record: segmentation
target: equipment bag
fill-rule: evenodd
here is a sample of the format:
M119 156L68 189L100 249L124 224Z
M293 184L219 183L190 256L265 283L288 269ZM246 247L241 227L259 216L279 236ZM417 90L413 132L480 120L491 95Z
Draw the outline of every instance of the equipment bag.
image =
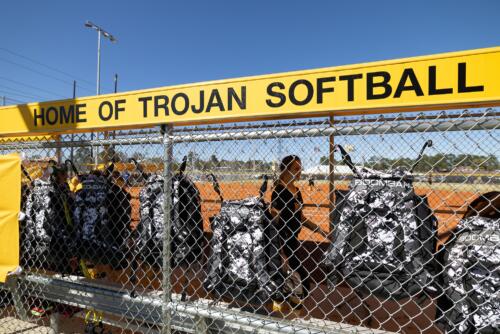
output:
M51 164L48 168L48 179L34 179L27 189L24 220L21 224L21 264L29 268L33 267L46 269L64 273L70 272L69 260L75 253L75 243L74 228L71 216L72 201L67 184L57 184L53 178L52 171L57 168L55 164Z
M127 247L126 241L129 234L131 210L130 195L111 181L109 175L114 165L110 165L106 172L95 171L89 174L79 176L82 188L76 192L74 219L78 234L78 240L79 258L92 261L98 264L108 264L117 270L126 267Z
M32 241L34 244L33 237L33 224L31 227L27 226L27 202L31 195L31 189L33 180L28 172L22 164L21 169L27 181L21 185L21 202L19 218L19 226L20 248L20 263L22 267L30 267L29 259L32 254L27 252L31 251L30 250Z
M261 189L261 196L239 200L222 202L220 213L213 219L212 224L211 255L208 262L208 275L204 283L205 288L218 298L222 297L241 300L253 304L262 304L272 299L277 300L282 300L283 276L280 271L281 267L280 246L277 231L272 221L267 204L263 202L262 198L267 186L267 179L266 177ZM220 196L218 183L215 187Z
M439 271L434 255L437 240L436 231L436 220L427 203L427 199L416 195L413 188L412 170L420 160L425 148L433 144L429 140L421 150L419 157L410 170L397 169L388 173L384 173L364 168L359 169L354 166L349 156L341 146L337 145L341 152L344 160L354 173L348 193L337 204L334 212L332 241L327 253L325 262L331 270L328 275L328 281L332 287L342 281L347 282L354 290L366 295L371 294L384 298L399 299L419 294L424 291L436 292L436 288L431 283Z
M172 261L173 265L189 265L202 259L204 238L203 231L203 222L201 212L201 200L198 188L184 173L187 161L185 157L178 173L172 178L172 184L171 241ZM164 178L159 175L146 176L147 181L140 193L140 223L137 228L139 233L138 252L145 261L155 267L161 267L163 262L164 212Z
M462 219L454 231L453 236L444 247L443 274L444 298L438 299L438 307L443 315L440 321L448 332L457 333L500 333L500 219L497 213L496 218L474 216Z

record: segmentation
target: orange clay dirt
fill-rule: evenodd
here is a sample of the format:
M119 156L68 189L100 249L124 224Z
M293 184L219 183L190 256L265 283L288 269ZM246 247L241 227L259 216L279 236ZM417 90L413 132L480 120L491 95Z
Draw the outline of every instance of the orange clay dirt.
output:
M431 186L416 186L417 195L426 195L429 203L438 220L439 236L446 236L449 231L454 228L462 216L470 202L477 197L480 193L469 191L464 191L451 186L446 189L436 189ZM328 216L328 201L329 187L326 182L310 186L302 181L299 185L305 204L304 214L314 223L318 225L325 231L329 231L330 227ZM202 211L204 222L204 228L206 232L210 232L209 219L220 211L220 199L213 189L212 184L207 182L196 182L202 197ZM227 182L221 183L221 192L225 199L235 200L257 195L260 185L259 181L244 181L242 182ZM141 188L133 187L128 189L132 197L132 227L135 228L139 222L139 193ZM326 240L304 228L299 235L299 239L320 242ZM265 196L265 200L269 202L271 195L270 186ZM336 185L337 189L346 190L347 184Z

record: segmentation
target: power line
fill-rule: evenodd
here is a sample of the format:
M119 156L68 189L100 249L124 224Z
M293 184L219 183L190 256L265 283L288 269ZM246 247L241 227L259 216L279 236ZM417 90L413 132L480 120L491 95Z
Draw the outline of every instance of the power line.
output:
M0 60L17 66L25 69L32 72L36 73L45 77L48 77L53 79L67 84L72 86L73 84L74 83L63 79L58 78L54 76L38 71L27 66L2 58L0 58ZM83 89L90 92L94 92L92 90L82 87L81 88Z
M4 77L1 77L0 75L0 79L7 81L23 86L37 90L56 96L64 98L67 98L67 96L64 96L58 93L53 92L48 90L33 86L19 81Z
M49 65L42 63L36 60L26 56L7 49L0 46L0 50L21 58L25 59L31 62L49 69L57 72L71 78L72 79L76 79L81 82L84 82L90 85L91 87L95 84L91 82L75 76L71 74L64 71L62 71Z
M6 99L4 100L9 100L15 102L21 103L25 103L25 101L21 101L16 99L13 99L9 97L5 96L2 96Z
M55 80L60 81L67 84L73 84L69 82L69 81L52 76L39 71L33 69L29 67L12 61L7 59L1 58L0 59L0 60L20 67L25 69L26 70L36 73L43 76L46 76Z
M21 101L21 100L14 99L7 97L4 98L7 100L9 100L15 102L21 103L25 103L25 101Z
M21 94L27 93L33 96L33 97L37 97L43 99L47 99L47 96L44 96L36 94L29 92L22 91L11 87L0 84L0 87L4 88L2 89L7 89L11 91L16 92L23 93Z
M31 96L24 94L12 92L7 91L3 90L0 90L0 93L2 93L2 92L7 94L16 95L22 97L27 98L31 100L32 99L37 100L37 98L33 96Z

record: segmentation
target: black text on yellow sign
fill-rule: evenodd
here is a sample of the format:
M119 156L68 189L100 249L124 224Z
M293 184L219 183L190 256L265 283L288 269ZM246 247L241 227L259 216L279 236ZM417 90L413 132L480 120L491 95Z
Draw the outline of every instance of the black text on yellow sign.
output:
M327 103L329 99L335 99L335 83L346 86L347 94L340 98L354 103L356 95L356 86L360 84L366 86L364 100L375 100L392 98L396 99L401 98L403 94L412 94L416 96L433 95L460 94L484 91L484 85L473 85L467 82L467 63L457 63L456 84L451 87L437 87L437 66L429 66L426 81L427 85L423 86L412 68L406 68L393 86L394 81L390 72L382 71L337 76L319 77L314 81L303 79L298 79L292 82L288 88L282 81L276 81L267 85L266 90L267 97L266 104L271 108L281 108L289 101L294 106L304 106L314 101L319 105ZM246 85L235 88L231 87L223 94L216 88L210 91L200 90L194 98L183 92L178 92L171 96L163 94L142 96L137 98L142 108L142 118L146 119L174 115L181 116L187 113L197 114L215 112L233 111L235 106L239 110L247 110L247 104ZM78 104L34 108L34 126L40 126L73 123L87 123L86 112L86 103ZM120 115L126 111L126 98L116 100L104 100L98 105L97 115L102 122L120 119ZM193 100L197 101L196 105Z
M9 116L9 125L0 123L0 135L62 131L80 131L88 129L103 128L137 127L165 123L180 123L184 124L244 119L249 120L284 117L321 115L330 112L366 112L372 110L400 111L467 106L499 105L500 101L500 79L496 73L500 73L500 48L479 50L350 66L245 78L162 88L70 100L6 107L2 113Z
M455 92L459 94L473 92L481 92L485 90L483 85L472 86L467 83L467 63L458 63L455 87L437 88L437 66L428 66L428 76L420 81L412 68L405 68L402 74L395 80L388 71L380 71L336 76L318 77L314 83L304 79L299 79L293 82L288 88L280 81L271 83L267 88L267 93L276 99L267 99L266 102L269 107L282 107L288 99L293 105L300 106L307 105L315 99L317 104L324 104L328 98L334 99L335 87L334 82L345 86L343 90L347 90L347 94L338 99L354 102L357 96L355 86L360 85L366 85L365 96L360 98L367 101L390 98L399 99L404 94L412 94L416 96L453 94ZM297 92L301 89L306 91L301 99ZM421 81L426 82L424 87Z

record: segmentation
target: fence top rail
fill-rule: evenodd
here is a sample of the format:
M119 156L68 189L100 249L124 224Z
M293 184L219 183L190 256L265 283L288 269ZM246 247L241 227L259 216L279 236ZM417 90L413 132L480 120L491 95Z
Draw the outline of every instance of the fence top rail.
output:
M500 106L500 98L500 47L482 49L344 66L190 84L56 101L41 102L0 108L7 121L0 123L0 136L20 136L56 133L73 133L94 130L106 130L148 127L163 124L184 125L231 122L273 120L290 118L420 111Z
M377 122L354 122L349 121L345 122L339 121L332 125L327 121L322 122L270 124L252 125L245 127L217 127L198 128L198 131L181 131L172 134L173 143L194 142L203 142L271 139L284 138L324 137L334 135L351 136L381 134L416 133L424 133L446 131L477 131L494 130L500 128L500 119L496 117L487 117L491 115L483 112L482 117L471 118L443 117L425 118L408 121L407 118L376 119ZM90 140L83 136L74 138L67 137L62 140L38 141L5 141L0 144L0 150L52 149L67 147L99 147L105 145L141 145L162 144L165 139L159 132L138 132L124 133L112 139L98 139Z
M483 111L475 110L462 110L457 113L452 113L444 111L437 114L420 113L417 115L409 115L405 114L393 115L388 116L384 114L379 115L344 117L338 117L328 121L323 120L313 119L302 121L277 121L267 124L275 128L280 127L284 128L297 127L323 126L326 122L332 125L344 125L350 123L370 123L391 122L412 121L454 119L476 119L488 117L498 117L500 114L495 108L489 108ZM174 134L181 133L186 133L216 131L243 130L256 129L262 128L263 124L211 124L204 125L180 127L174 128ZM156 128L139 130L121 130L114 133L114 137L135 136L146 136L159 134L160 130Z

